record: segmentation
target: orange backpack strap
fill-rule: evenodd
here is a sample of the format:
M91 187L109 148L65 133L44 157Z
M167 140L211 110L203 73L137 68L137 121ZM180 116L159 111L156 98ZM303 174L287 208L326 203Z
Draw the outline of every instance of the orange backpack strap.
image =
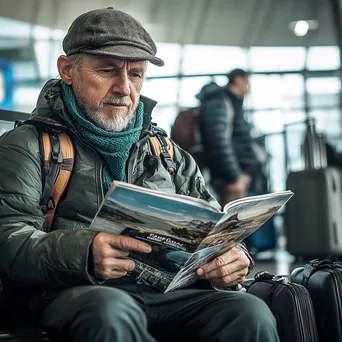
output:
M71 140L65 132L54 132L50 131L48 132L42 132L43 162L43 168L45 175L45 184L41 204L45 213L45 231L49 233L54 217L57 206L67 186L70 179L74 161L74 148Z
M28 124L36 126L37 130L40 135L41 143L42 166L43 172L43 187L42 196L40 201L40 205L45 216L44 232L49 232L51 228L55 214L57 206L68 184L72 172L74 161L74 155L75 153L73 144L67 133L65 132L66 128L56 121L46 118L35 118L35 117L20 124Z
M149 136L149 139L151 143L153 150L154 154L162 160L163 164L170 174L172 176L176 170L176 166L174 160L174 147L170 139L166 136L157 133L156 135Z

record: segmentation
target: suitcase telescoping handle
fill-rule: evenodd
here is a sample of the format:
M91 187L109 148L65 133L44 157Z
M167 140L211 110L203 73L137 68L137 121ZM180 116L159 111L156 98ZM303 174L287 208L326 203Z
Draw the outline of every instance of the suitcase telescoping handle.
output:
M321 133L317 133L315 119L313 118L308 118L306 121L306 130L302 147L302 152L304 159L305 169L319 169L327 167L327 157L325 136Z

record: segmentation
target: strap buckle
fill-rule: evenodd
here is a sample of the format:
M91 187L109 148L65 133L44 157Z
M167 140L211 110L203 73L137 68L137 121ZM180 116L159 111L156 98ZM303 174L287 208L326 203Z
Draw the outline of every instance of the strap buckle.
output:
M164 137L165 136L157 135L156 136L160 144L160 154L168 172L169 172L171 176L174 175L176 167L176 165L168 151L168 145Z

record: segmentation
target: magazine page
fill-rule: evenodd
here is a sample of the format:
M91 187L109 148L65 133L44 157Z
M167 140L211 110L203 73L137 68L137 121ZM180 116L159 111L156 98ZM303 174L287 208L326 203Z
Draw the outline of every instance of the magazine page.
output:
M277 212L294 194L290 191L285 191L266 195L258 196L254 196L231 202L227 209L228 211L220 220L210 232L202 241L197 248L196 253L194 253L181 270L172 281L166 290L167 292L179 287L186 286L197 280L196 271L199 267L232 248L237 244L242 241L261 226Z
M290 199L293 195L293 192L290 190L284 190L286 191L281 191L270 193L259 195L254 195L241 198L238 199L230 202L225 205L222 212L226 213L233 207L240 204L240 203L244 203L252 201L253 202L266 200L274 198L278 198L283 196L287 197L286 196L290 195Z
M164 292L173 278L186 263L201 242L224 214L213 211L210 207L204 208L188 201L175 200L174 197L162 196L152 191L143 191L131 187L116 185L112 189L92 223L90 229L129 236L151 244L152 252L147 254L139 253L130 253L130 257L136 261L136 268L130 275Z
M108 196L115 187L121 187L131 189L134 191L136 191L153 194L156 196L166 198L174 199L174 200L200 207L204 209L208 209L217 212L221 213L222 211L218 208L211 205L206 201L204 199L191 197L189 196L163 192L146 188L132 184L118 181L114 181L111 187L105 196Z
M201 249L222 243L230 245L231 242L239 242L241 241L252 233L274 215L294 194L290 191L284 191L265 195L256 196L252 196L230 203L225 214L221 218L205 239L200 244L197 249Z

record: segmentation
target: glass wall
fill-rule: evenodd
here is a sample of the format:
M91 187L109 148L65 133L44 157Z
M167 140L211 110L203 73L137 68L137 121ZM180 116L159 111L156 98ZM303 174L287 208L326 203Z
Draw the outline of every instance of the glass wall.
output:
M198 106L200 101L195 97L204 85L213 81L223 87L227 82L226 74L234 68L242 68L251 72L250 85L250 92L244 103L247 118L254 127L253 132L255 136L267 135L266 142L270 157L270 169L272 190L282 190L285 186L286 173L285 164L290 169L299 169L303 167L300 147L305 126L303 122L308 116L316 118L318 130L327 134L328 138L341 148L342 122L340 106L341 81L339 77L340 61L339 50L336 46L318 47L254 47L246 48L227 46L215 46L185 45L158 43L158 54L165 62L165 66L161 68L149 64L142 94L157 100L158 104L153 114L153 121L157 122L168 133L180 108ZM0 19L0 26L6 29L0 31L0 40L4 46L15 46L20 53L26 53L25 58L13 60L14 80L14 110L29 113L34 108L37 97L42 86L47 79L57 77L56 59L62 52L62 39L65 33L60 31L30 25L7 19ZM284 145L284 131L287 132L287 150ZM4 123L0 122L0 131L8 128Z
M244 103L246 115L254 127L253 132L255 136L266 135L266 143L270 157L270 164L271 190L281 190L285 188L287 170L298 170L304 168L301 150L306 117L315 117L318 131L325 133L329 141L333 141L337 148L342 148L342 120L340 106L341 80L338 76L340 65L339 49L335 46L306 48L302 47L252 47L248 49L243 49L238 47L206 46L191 46L182 46L179 56L179 72L172 76L168 72L155 75L148 70L144 93L160 102L154 114L154 120L167 131L169 132L175 117L181 108L200 105L196 95L205 84L213 81L223 87L227 82L226 74L232 69L238 67L251 71L250 84L250 92ZM163 49L159 55L167 61L170 55L162 55Z

